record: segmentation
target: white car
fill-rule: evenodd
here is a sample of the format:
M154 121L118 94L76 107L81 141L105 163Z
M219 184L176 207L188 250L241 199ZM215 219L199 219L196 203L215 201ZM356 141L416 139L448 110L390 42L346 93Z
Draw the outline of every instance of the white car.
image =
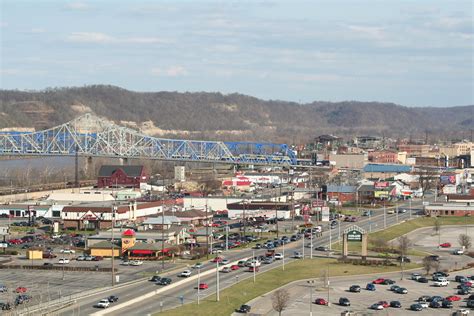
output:
M108 299L101 299L96 305L96 307L102 308L106 308L110 306L110 303Z
M389 209L388 211L387 209L387 214L395 214L396 213L395 209Z
M429 307L429 303L427 302L418 302L417 304L421 305L422 309L423 307L424 309Z
M66 254L75 254L75 250L69 249L61 249L60 252Z
M126 266L130 265L130 261L123 261L119 264L122 265Z
M412 273L411 278L411 279L416 281L420 278L423 277L418 273Z
M222 253L222 250L218 249L214 249L213 251L212 249L212 254L218 254Z
M139 266L143 264L143 261L135 260L134 261L130 261L129 264L131 266Z
M448 280L444 279L445 280L439 280L434 282L434 286L439 287L444 287L448 286L450 282Z
M182 272L177 276L182 277L186 277L186 278L191 276L192 272L190 270L186 270Z
M274 255L274 259L277 260L283 259L283 254L281 253L275 253Z
M460 309L456 311L455 315L469 315L470 313L471 312L467 309Z
M294 252L294 253L293 257L297 259L301 259L303 258L303 254L300 252Z
M66 258L60 258L58 263L61 264L66 264L70 263L70 260Z

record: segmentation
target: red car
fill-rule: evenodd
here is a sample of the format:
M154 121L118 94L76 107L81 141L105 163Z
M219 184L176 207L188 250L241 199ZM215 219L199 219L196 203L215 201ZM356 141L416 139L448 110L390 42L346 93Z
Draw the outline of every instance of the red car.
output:
M317 298L315 301L315 304L320 305L327 305L327 301L325 299L321 298Z
M460 296L452 295L454 296L449 296L445 298L448 301L452 301L450 302L456 301L460 301L461 299L461 297Z
M374 284L380 284L384 282L386 280L383 278L379 278L371 282Z
M386 301L380 301L377 303L383 306L383 308L387 308L391 305Z
M202 290L207 289L209 288L208 284L204 283L200 283L199 285L199 289Z
M256 267L249 267L248 271L251 272L255 272L253 271L258 272L259 272L259 267L258 266Z
M440 247L445 248L450 248L451 247L451 243L447 242L445 243L440 244Z
M223 258L221 257L216 257L210 262L214 262L214 263L218 262L222 262Z
M461 284L467 287L473 287L473 283L468 281L469 282L464 282Z
M233 265L229 268L232 270L238 270L240 267L237 265Z
M27 288L23 287L20 287L16 288L15 292L18 293L25 293L27 292Z

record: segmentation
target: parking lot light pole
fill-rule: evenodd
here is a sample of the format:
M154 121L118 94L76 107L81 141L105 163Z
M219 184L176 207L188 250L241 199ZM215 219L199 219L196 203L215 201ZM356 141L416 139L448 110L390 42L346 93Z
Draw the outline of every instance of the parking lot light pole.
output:
M303 259L302 257L303 261L305 257L305 237L303 234L302 243L302 253Z
M310 298L309 302L310 306L310 316L314 315L312 313L312 294L313 286L315 281L313 280L307 281L308 285L309 283L310 294Z
M310 257L312 260L313 256L313 233L311 234L310 245Z
M199 306L200 302L200 267L198 267L198 284L197 299L197 303Z

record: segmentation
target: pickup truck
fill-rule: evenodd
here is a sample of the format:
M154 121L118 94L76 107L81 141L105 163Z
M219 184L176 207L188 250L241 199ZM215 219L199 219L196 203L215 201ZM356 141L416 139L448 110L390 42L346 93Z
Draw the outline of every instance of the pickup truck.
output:
M444 287L448 286L450 282L447 280L438 280L440 281L435 281L434 284L435 287Z

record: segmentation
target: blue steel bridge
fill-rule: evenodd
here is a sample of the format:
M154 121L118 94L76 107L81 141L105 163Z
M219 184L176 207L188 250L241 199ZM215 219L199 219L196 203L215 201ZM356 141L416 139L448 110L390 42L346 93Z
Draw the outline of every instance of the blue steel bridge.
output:
M139 158L173 161L221 163L281 166L298 166L298 161L293 151L285 144L262 143L252 142L233 142L211 141L166 139L149 136L131 128L120 126L92 114L87 113L61 125L45 130L33 132L0 132L0 155L5 156L75 156L77 151L78 156L93 157L124 158L124 159Z

